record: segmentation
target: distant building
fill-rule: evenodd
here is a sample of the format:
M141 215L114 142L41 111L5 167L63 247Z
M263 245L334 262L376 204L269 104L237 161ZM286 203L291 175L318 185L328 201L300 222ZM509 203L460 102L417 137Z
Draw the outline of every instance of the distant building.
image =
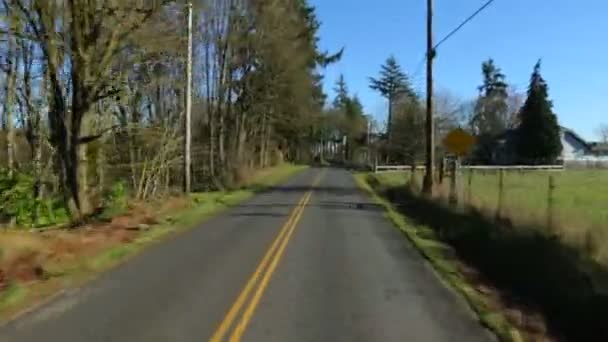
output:
M608 164L608 143L588 142L572 130L565 127L560 127L560 135L563 148L559 161L568 164L594 163L595 162ZM499 165L505 165L516 164L518 160L516 149L518 137L518 131L514 129L509 129L497 137L495 146L492 155L492 163Z
M582 158L586 156L592 156L593 154L592 148L590 144L572 130L564 127L560 127L560 134L563 147L562 155L560 159L564 161L576 160Z
M600 157L608 157L608 143L604 142L594 142L590 143L591 150L594 155Z

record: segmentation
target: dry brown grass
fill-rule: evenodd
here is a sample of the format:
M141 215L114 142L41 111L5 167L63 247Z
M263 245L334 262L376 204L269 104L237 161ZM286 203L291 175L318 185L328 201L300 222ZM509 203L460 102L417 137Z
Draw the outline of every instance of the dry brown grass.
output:
M75 229L52 229L44 231L12 230L6 230L0 231L0 291L7 288L11 284L26 284L41 280L46 280L74 268L84 259L97 254L112 247L132 242L136 238L141 227L158 223L157 217L182 209L190 203L187 199L174 197L155 203L131 203L128 213L114 217L110 222L93 222L86 226Z

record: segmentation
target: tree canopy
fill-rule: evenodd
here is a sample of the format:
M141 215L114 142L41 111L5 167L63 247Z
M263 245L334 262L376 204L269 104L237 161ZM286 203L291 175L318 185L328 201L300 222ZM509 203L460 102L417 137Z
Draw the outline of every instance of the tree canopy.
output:
M152 1L126 0L117 1L95 0L1 0L0 5L0 78L12 81L15 85L2 90L3 147L0 162L11 172L32 172L39 190L31 194L40 201L60 199L74 221L87 217L101 205L97 199L115 182L125 181L132 196L142 199L160 196L181 185L184 134L186 31L185 2L172 0ZM323 68L341 58L342 51L331 53L318 48L319 23L313 7L305 0L238 0L234 1L196 0L194 4L193 57L194 85L192 138L193 186L195 190L233 187L252 167L264 167L282 160L305 160L316 142L326 98L321 85ZM23 131L28 139L21 141L12 133ZM10 56L11 68L3 56Z
M520 112L520 125L518 131L518 143L517 150L519 155L523 162L532 164L547 163L554 163L562 151L562 146L559 127L556 115L552 112L552 103L549 99L548 90L548 86L541 74L541 61L539 60L534 67L531 77L526 100Z

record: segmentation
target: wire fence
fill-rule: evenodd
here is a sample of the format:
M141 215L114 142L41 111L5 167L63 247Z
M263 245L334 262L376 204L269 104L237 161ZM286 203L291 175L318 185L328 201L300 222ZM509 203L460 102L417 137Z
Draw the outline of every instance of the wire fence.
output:
M603 247L608 245L608 211L604 209L608 200L608 170L598 169L579 169L540 168L534 169L526 168L512 169L502 167L490 168L455 168L451 166L442 175L438 169L434 191L435 199L457 210L474 210L503 224L507 227L532 227L548 234L557 236L571 244L581 248L588 248L589 244L600 244L607 254L603 257L608 263L608 249ZM393 178L398 177L414 191L421 191L424 168L417 168L414 172L399 170L379 172L377 176Z

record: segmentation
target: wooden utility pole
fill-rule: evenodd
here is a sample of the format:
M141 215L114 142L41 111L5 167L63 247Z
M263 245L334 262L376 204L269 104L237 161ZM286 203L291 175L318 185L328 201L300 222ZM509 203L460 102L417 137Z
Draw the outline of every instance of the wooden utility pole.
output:
M427 0L427 84L426 95L427 97L426 106L426 172L423 184L423 193L427 195L432 195L433 190L434 164L435 147L434 144L434 130L433 107L433 60L435 56L435 50L433 44L433 23L432 19L433 15L433 0Z
M192 48L193 44L192 42L193 10L192 2L189 1L187 5L188 15L188 46L187 67L186 74L187 72L186 98L185 121L184 155L184 191L187 195L191 190L191 118L192 96Z

